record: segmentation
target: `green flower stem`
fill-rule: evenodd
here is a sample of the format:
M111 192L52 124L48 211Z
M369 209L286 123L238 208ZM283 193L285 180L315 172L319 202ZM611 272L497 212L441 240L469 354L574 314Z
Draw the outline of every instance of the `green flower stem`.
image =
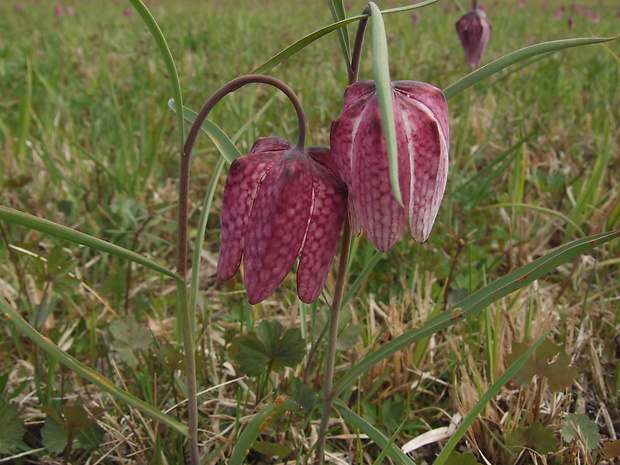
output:
M346 218L344 223L341 246L341 250L333 299L330 311L330 316L323 389L323 399L322 416L319 429L318 437L319 437L315 453L315 464L324 465L324 451L329 420L331 416L332 407L336 396L333 388L334 380L335 362L337 351L337 342L339 323L339 317L346 280L350 246L351 240L351 230L348 218Z
M359 21L354 44L351 60L351 65L349 69L349 85L357 82L358 78L363 41L369 16L365 16ZM370 15L370 7L368 4L362 12L363 15Z

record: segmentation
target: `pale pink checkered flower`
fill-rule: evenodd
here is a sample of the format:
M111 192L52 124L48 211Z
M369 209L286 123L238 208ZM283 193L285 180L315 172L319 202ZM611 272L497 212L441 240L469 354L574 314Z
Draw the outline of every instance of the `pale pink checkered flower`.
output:
M386 144L383 134L379 104L376 94L374 81L360 81L349 86L345 93L342 114L331 124L331 148L341 176L349 190L349 212L353 231L357 234L363 229L371 242L378 250L387 251L401 236L408 219L411 234L416 241L423 241L428 238L445 191L448 169L449 132L447 102L441 90L429 84L413 81L396 81L392 83L392 90L398 157L399 184L404 208L399 205L393 195L390 182Z
M485 13L480 9L474 9L460 18L456 23L456 30L466 55L466 62L471 69L476 68L480 63L482 55L490 39L492 26Z
M236 159L231 165L224 191L221 221L221 243L217 274L220 279L227 280L234 276L244 257L244 278L248 300L252 304L262 301L274 292L292 268L298 256L301 256L297 273L297 293L302 301L309 303L317 299L324 286L333 261L346 211L347 195L346 186L334 173L336 169L328 148L314 147L300 149L288 141L273 136L256 141L249 154Z

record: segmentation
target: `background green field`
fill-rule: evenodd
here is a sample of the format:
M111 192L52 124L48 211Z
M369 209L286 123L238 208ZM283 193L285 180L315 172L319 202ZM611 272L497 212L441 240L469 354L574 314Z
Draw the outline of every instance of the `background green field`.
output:
M337 376L369 352L486 284L568 241L620 227L619 41L567 50L505 70L450 100L451 166L446 196L429 242L419 245L406 235L382 258L346 310ZM63 224L136 251L172 268L175 262L178 143L177 120L166 104L171 95L165 66L150 34L128 2L80 1L65 4L62 17L54 16L54 1L0 3L0 204ZM509 383L487 407L457 450L484 456L493 463L594 463L602 454L582 437L571 441L562 431L566 413L585 414L604 441L617 439L620 347L620 245L616 240L490 307L485 313L406 349L374 369L347 392L352 409L389 435L407 418L396 442L400 445L430 429L448 425L455 414L464 415L508 365L507 356L553 327L550 341L568 357L575 375L553 393L555 366L531 382ZM183 400L173 282L109 256L2 222L0 226L0 294L39 330L71 354L164 411ZM255 411L264 382L268 396L290 391L294 379L305 376L310 391L320 389L322 348L297 367L264 379L247 378L224 384L240 375L227 351L231 339L265 318L279 320L285 328L300 327L309 342L319 334L327 312L321 300L308 309L309 320L302 323L292 273L273 297L251 309L245 302L241 278L224 284L216 280L222 177L205 239L198 316L201 388L217 387L201 397L201 450L211 463L225 463L240 427ZM51 409L74 404L106 406L91 442L76 443L70 463L181 463L183 439L106 396L54 362L8 323L0 325L0 382L7 387L1 406L10 401L27 427L23 443L5 456L35 450L14 463L63 463L64 442L41 432ZM148 3L168 41L178 69L185 105L196 110L224 82L249 72L300 37L332 22L325 1L184 1ZM494 30L482 64L535 42L565 38L614 35L620 33L619 5L614 1L527 1L525 6L503 0L485 6ZM411 12L386 16L392 78L426 81L442 89L469 72L453 25L461 14L454 3L443 0L420 10L416 25ZM330 123L339 113L347 77L336 36L331 33L269 72L298 92L308 117L308 145L328 145ZM210 117L247 153L256 137L275 135L296 140L296 114L286 101L266 86L248 86L220 103ZM291 462L308 454L316 432L316 418L291 418L265 433L262 439L287 445ZM338 420L328 449L347 463L373 463L380 450ZM218 155L205 136L199 142L192 167L190 206L194 226ZM353 280L375 252L363 236L356 241L351 266ZM441 447L434 443L415 452L412 458L431 460ZM372 79L369 45L362 58L361 79ZM349 16L362 12L364 2L347 2ZM252 451L251 463L275 463ZM600 14L599 22L585 16L584 8ZM381 9L403 4L378 1ZM559 7L567 8L558 20L553 17Z

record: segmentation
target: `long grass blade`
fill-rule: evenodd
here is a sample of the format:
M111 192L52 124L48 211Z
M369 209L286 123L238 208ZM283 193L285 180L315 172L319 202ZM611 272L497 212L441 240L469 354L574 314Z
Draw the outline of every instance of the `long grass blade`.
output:
M354 426L366 435L382 449L387 449L387 455L396 463L402 465L415 465L415 463L395 445L393 439L392 440L364 419L351 410L343 403L339 400L335 400L335 406L341 415L346 422Z
M351 57L350 44L347 25L337 29L337 34L343 55L348 67L351 65ZM330 8L334 22L336 23L345 19L346 17L344 6L342 0L328 0L328 4Z
M422 327L411 330L399 336L369 355L365 359L351 367L334 386L334 395L339 395L359 377L368 371L371 367L404 348L454 324L478 313L492 303L520 289L552 271L561 265L592 249L616 238L620 237L620 231L612 231L577 240L563 246L503 277L474 293L452 307L449 311L445 311L427 321Z
M107 378L100 373L86 366L65 352L36 330L27 322L4 300L0 298L0 307L5 319L16 327L41 348L57 361L100 388L112 396L132 406L151 418L164 424L184 435L189 436L187 427L149 404L116 386Z
M37 231L97 250L132 261L177 280L182 280L178 274L159 264L137 253L95 237L86 234L56 223L27 214L4 206L0 206L0 220L4 220Z
M329 25L311 33L305 36L275 55L250 73L255 74L262 74L281 63L288 58L313 42L326 35L336 30L361 19L369 15L357 15ZM415 4L407 6L384 10L382 13L387 14L396 13L422 7L434 3L439 0L426 0Z
M242 155L231 140L228 137L219 127L207 119L203 123L201 128L211 139L220 153L226 160L230 164L237 158L241 157ZM197 113L183 106L183 118L190 122L194 123ZM177 110L177 106L173 98L168 101L169 106L176 114Z
M443 90L446 99L450 99L469 87L513 64L540 54L558 51L569 48L602 43L617 39L620 36L616 36L605 38L585 38L567 39L545 42L526 47L508 54L474 71L447 87Z
M387 150L389 170L389 174L393 195L400 206L404 207L400 190L398 171L398 157L392 95L392 90L389 69L388 49L386 33L381 11L375 3L370 2L372 30L372 59L375 88L381 114L381 121Z
M546 338L552 329L549 329L521 356L509 367L503 375L499 377L481 397L464 419L432 465L443 465L447 460L450 454L471 425L485 407L496 395L499 391L517 372L527 361L538 347Z
M165 64L170 81L172 94L174 101L178 102L182 106L183 101L182 96L180 83L176 66L169 47L165 38L157 22L148 9L141 0L129 0L132 5L141 17L144 22L151 33L161 54ZM182 115L177 114L177 123L179 130L180 153L182 153L185 137L184 123Z

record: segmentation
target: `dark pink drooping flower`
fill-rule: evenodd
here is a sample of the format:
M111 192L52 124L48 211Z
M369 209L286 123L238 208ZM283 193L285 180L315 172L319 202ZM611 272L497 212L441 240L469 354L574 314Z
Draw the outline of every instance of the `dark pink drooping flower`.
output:
M492 27L491 23L488 19L485 12L479 9L475 9L461 17L456 23L456 30L466 55L466 62L471 69L476 68L480 63L484 51L489 41L491 35Z
M396 81L392 83L392 92L398 155L399 184L404 208L399 205L393 195L389 175L386 143L383 134L379 104L375 89L374 81L360 81L349 86L345 93L342 113L331 125L331 148L341 176L349 190L349 211L353 231L357 234L363 229L371 242L378 250L386 251L397 241L409 220L410 232L415 240L423 241L428 238L445 191L448 169L449 132L447 102L441 90L429 84L413 81Z
M298 256L301 255L297 275L297 289L300 300L309 303L317 299L324 286L333 261L346 211L347 195L346 185L334 174L336 168L328 148L316 147L300 149L288 141L273 136L256 141L249 154L235 160L231 165L224 191L221 222L221 244L217 272L219 279L226 280L234 276L244 257L244 277L248 300L252 304L262 301L274 292L292 268Z

